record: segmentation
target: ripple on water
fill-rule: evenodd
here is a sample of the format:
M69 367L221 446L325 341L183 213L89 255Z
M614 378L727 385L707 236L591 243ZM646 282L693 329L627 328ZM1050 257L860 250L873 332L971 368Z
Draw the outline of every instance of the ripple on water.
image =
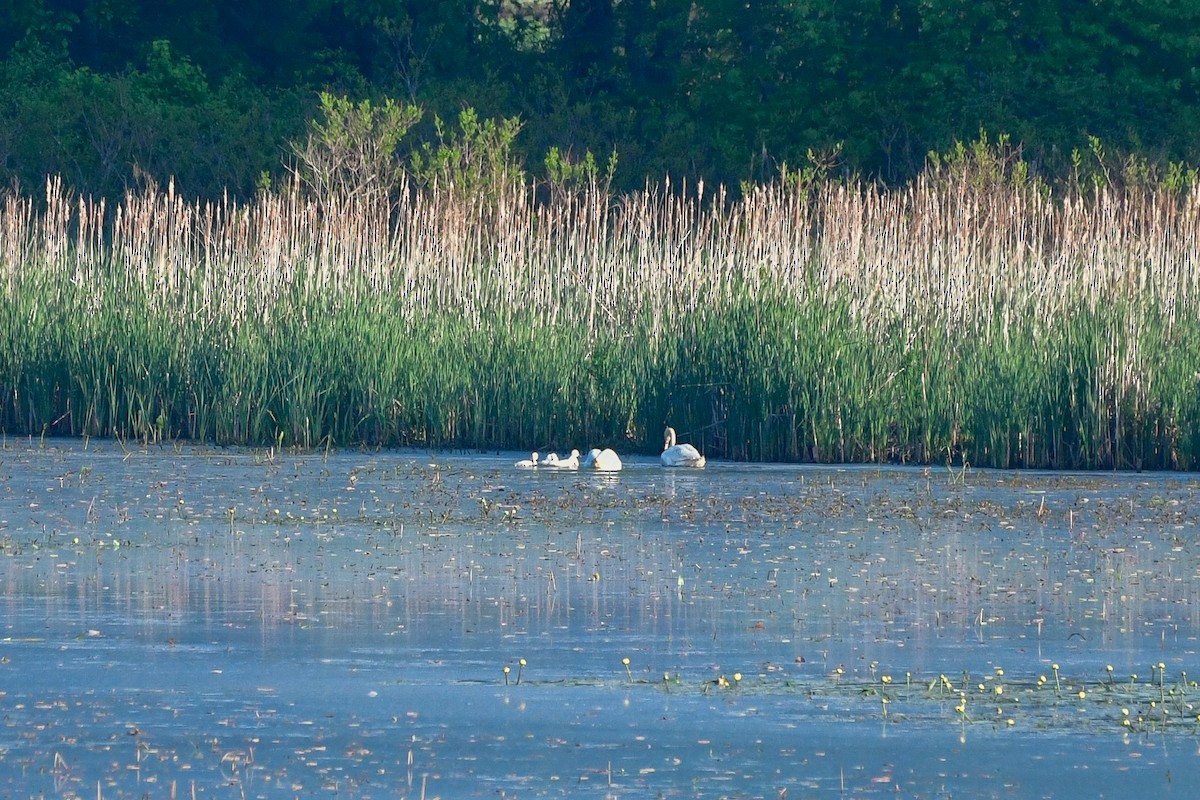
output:
M703 472L680 474L632 457L620 474L515 471L512 454L468 458L407 452L285 455L244 450L121 448L92 441L2 451L7 477L0 495L0 709L0 787L24 793L114 797L186 791L292 797L350 791L361 796L567 794L591 787L615 796L713 797L846 792L856 795L1144 795L1198 776L1193 676L1200 612L1194 482L1191 476L970 472L962 482L938 470L710 464Z

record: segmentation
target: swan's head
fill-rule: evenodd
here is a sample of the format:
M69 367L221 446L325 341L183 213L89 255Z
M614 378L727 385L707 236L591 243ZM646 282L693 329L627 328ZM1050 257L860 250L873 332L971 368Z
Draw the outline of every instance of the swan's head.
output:
M600 455L602 451L598 448L593 448L588 453L583 463L584 466L591 466Z
M666 450L672 447L676 444L676 432L672 427L668 426L664 432L664 445L663 449Z
M533 451L531 455L531 460L533 463L537 463L539 458L539 454L537 451Z
M572 449L569 458L572 459L578 459L581 455L578 449Z

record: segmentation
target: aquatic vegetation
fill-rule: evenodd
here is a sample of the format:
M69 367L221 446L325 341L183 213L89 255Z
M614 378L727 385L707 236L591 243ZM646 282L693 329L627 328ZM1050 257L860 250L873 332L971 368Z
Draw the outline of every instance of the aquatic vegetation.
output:
M748 681L740 670L711 679L691 681L664 671L661 682L633 678L629 658L620 660L625 672L625 683L680 696L709 694L715 690L732 691L767 703L794 695L816 703L833 699L845 701L844 712L858 717L872 713L861 701L877 704L879 718L903 728L946 723L961 725L965 731L975 726L1010 727L1017 725L1044 733L1080 733L1101 734L1120 731L1193 736L1200 732L1200 685L1182 673L1165 688L1156 680L1117 686L1082 677L1062 677L1069 691L1046 691L1045 681L1031 676L1010 676L1005 682L988 675L974 683L970 670L963 670L961 683L950 683L944 674L936 677L915 676L917 682L896 683L890 674L866 679L847 678L841 667L828 676L804 677L766 672ZM576 675L540 685L605 687L617 685L597 675Z
M541 205L530 187L513 185L482 201L406 187L392 204L329 203L289 189L244 206L188 203L171 188L130 194L117 210L68 193L52 179L43 200L11 195L0 205L0 428L12 434L98 436L155 442L184 439L281 447L409 445L512 449L564 447L586 440L650 455L664 420L671 419L710 457L762 461L950 463L961 481L970 466L1195 468L1200 452L1200 301L1200 189L1185 195L1112 192L1056 198L1027 184L988 186L932 170L902 190L831 182L800 190L783 184L756 186L739 201L667 185L624 197L582 191Z

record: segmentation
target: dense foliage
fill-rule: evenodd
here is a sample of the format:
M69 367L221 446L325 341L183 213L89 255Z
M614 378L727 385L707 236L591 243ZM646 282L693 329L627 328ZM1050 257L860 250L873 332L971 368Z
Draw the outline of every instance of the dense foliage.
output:
M1111 173L1128 153L1164 172L1171 162L1200 164L1200 3L1094 3L1075 0L824 0L298 0L286 4L249 0L28 0L0 5L0 180L36 189L50 173L84 194L116 197L148 176L162 182L171 176L188 197L248 197L271 180L277 185L319 107L319 93L415 106L426 112L400 147L414 152L436 139L435 118L453 120L468 106L483 119L521 119L517 155L539 176L551 147L578 160L587 152L620 154L616 186L635 189L664 176L732 185L776 177L782 165L833 167L899 184L918 174L930 151L942 152L985 131L1010 134L1035 172L1076 178L1080 170ZM1094 158L1097 141L1109 150L1108 160Z

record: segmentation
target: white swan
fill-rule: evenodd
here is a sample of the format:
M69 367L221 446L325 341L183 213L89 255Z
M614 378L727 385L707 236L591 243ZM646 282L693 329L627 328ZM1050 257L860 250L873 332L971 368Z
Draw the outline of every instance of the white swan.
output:
M597 448L593 448L588 454L582 464L583 468L591 468L600 471L618 471L622 469L623 465L619 456L614 450L610 449L601 450Z
M554 462L544 465L560 469L578 469L580 465L580 454L577 449L573 449L568 457L559 459L556 455Z
M535 468L539 466L539 455L536 451L531 453L531 458L517 461L514 466L520 468Z
M690 444L676 444L676 432L669 425L664 431L664 449L661 455L661 462L664 466L673 467L693 467L700 468L705 466L707 459Z
M556 466L559 461L559 456L554 452L550 452L539 464L539 466Z

